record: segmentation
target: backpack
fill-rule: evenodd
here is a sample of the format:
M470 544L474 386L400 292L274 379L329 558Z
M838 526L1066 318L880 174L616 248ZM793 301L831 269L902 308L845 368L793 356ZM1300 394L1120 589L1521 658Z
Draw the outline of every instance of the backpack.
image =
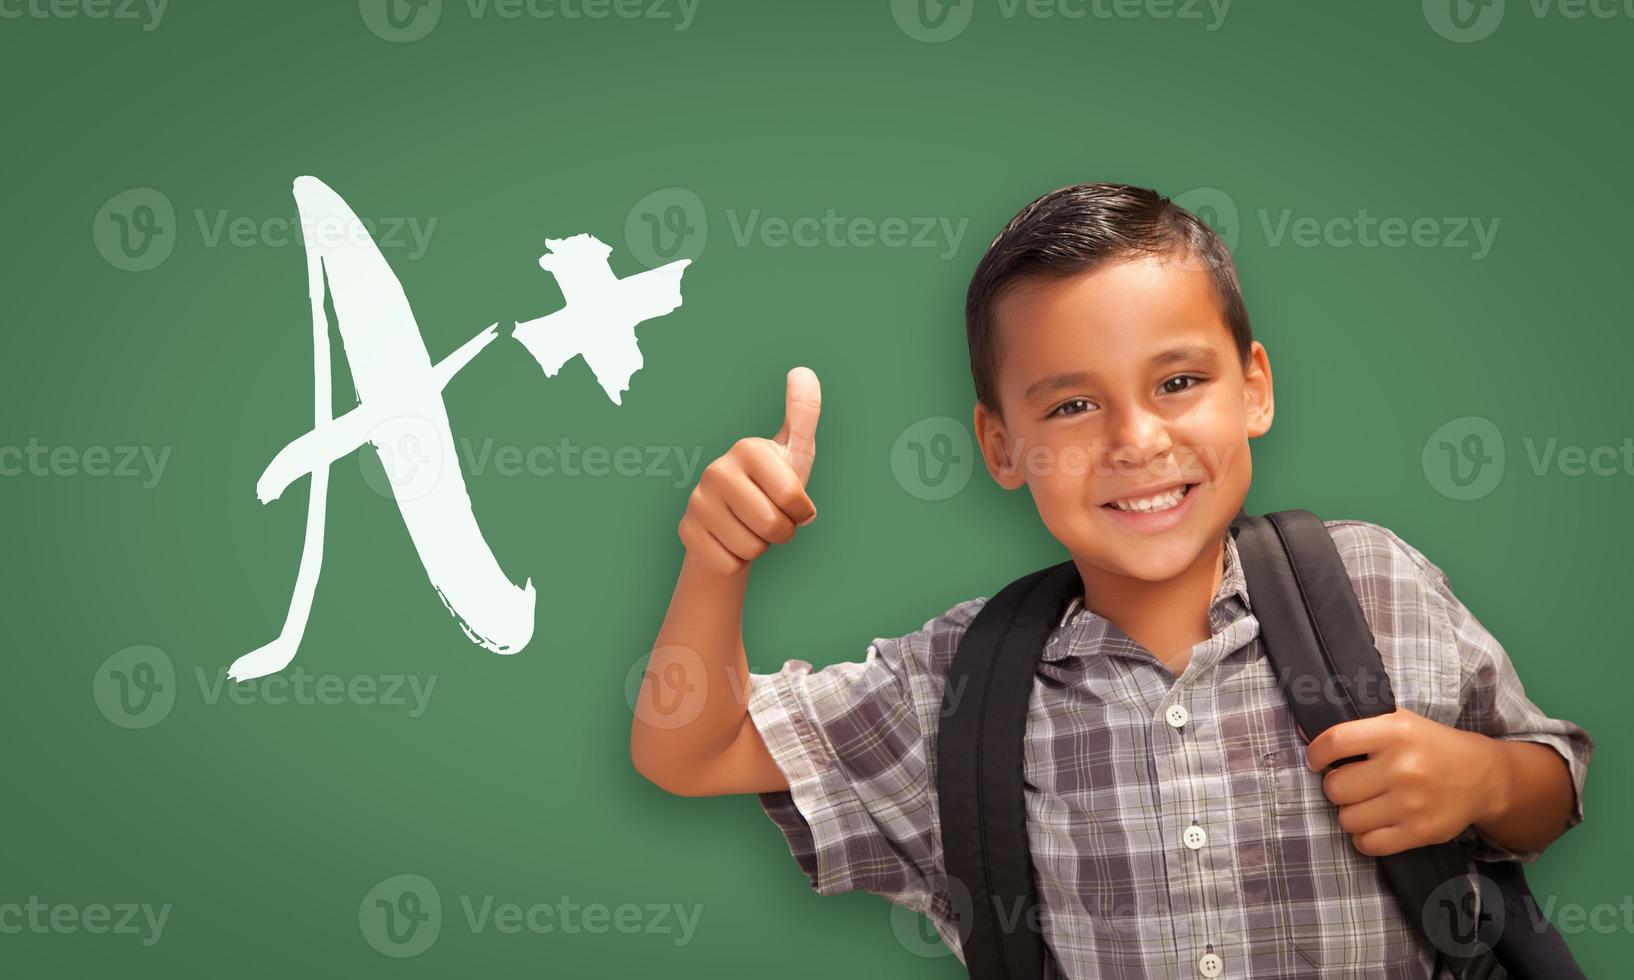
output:
M949 668L937 740L937 794L946 874L966 887L970 905L955 909L966 970L977 980L1041 978L1046 953L1026 831L1023 745L1029 699L1044 643L1083 584L1071 560L1020 577L988 601L966 629ZM1308 510L1284 510L1257 517L1240 512L1230 525L1268 657L1299 728L1307 742L1335 723L1394 711L1394 698L1370 629L1333 541L1323 522ZM1455 839L1378 858L1407 920L1418 924L1437 951L1437 976L1443 964L1460 980L1572 980L1583 977L1562 937L1539 912L1518 861L1470 861Z

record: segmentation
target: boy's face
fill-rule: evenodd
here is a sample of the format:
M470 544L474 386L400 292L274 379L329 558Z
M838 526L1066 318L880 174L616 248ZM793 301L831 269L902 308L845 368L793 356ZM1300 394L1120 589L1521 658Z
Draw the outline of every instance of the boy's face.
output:
M1254 341L1245 371L1205 267L1184 258L1145 256L1111 263L1067 278L1018 282L995 306L999 360L997 386L1002 418L979 401L975 411L976 432L990 473L1007 490L1028 485L1043 522L1078 562L1110 574L1156 582L1177 577L1215 545L1246 499L1252 472L1247 440L1269 430L1273 412L1270 365L1262 344ZM1170 512L1145 514L1116 512L1107 503L1178 484L1195 484Z

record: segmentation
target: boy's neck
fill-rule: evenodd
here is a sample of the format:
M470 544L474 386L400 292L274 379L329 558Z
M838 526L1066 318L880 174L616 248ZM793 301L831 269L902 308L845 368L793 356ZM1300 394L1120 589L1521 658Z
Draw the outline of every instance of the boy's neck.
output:
M1090 611L1110 621L1167 666L1176 677L1184 671L1194 645L1212 636L1208 613L1224 574L1226 532L1222 532L1212 548L1206 548L1196 561L1174 578L1158 583L1105 572L1074 559L1085 587L1084 604Z

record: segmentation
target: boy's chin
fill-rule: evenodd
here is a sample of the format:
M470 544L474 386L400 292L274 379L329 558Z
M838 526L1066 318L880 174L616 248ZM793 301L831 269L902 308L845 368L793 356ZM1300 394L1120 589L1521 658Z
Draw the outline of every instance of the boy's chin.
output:
M1169 581L1183 574L1198 560L1205 543L1195 528L1177 528L1170 532L1151 536L1102 532L1096 536L1094 545L1075 552L1084 556L1091 565L1128 578L1154 583Z
M1161 545L1153 544L1139 554L1119 554L1108 557L1101 567L1107 567L1129 578L1155 584L1172 580L1187 571L1198 557L1196 548L1176 542L1168 542Z

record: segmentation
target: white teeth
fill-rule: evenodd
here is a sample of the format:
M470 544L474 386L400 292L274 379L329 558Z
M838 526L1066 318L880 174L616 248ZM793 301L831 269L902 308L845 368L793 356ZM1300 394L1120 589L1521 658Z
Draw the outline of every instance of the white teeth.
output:
M1166 510L1176 505L1185 496L1187 488L1183 485L1163 494L1154 497L1124 501L1115 501L1110 505L1115 509L1127 511L1150 512Z

